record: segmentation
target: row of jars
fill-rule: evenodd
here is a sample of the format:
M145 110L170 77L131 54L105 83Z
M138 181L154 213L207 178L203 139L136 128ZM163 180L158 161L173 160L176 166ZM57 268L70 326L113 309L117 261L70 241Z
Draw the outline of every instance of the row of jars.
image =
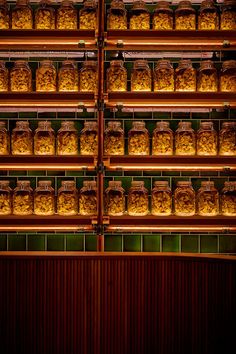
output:
M223 63L220 72L218 72L214 65L214 61L208 60L202 61L197 71L193 66L191 60L187 59L180 60L176 69L174 69L172 63L168 60L162 59L157 62L153 71L151 69L147 60L135 60L131 74L131 91L144 91L165 92L174 92L172 91L182 92L186 91L191 92L215 92L219 91L224 92L236 92L236 60L228 60ZM120 60L116 60L111 62L110 66L107 70L107 92L116 92L127 91L127 71L124 66L124 62Z
M92 0L85 0L83 6L78 13L77 9L74 6L74 2L69 0L62 1L60 6L55 11L54 7L55 3L53 3L49 0L41 0L38 7L34 13L29 0L16 0L16 6L10 11L6 0L0 0L0 29L24 29L51 30L55 29L62 30L76 30L77 28L81 29L94 30L97 26L97 12L96 1Z
M79 71L74 60L64 60L58 72L58 74L52 60L44 60L40 62L40 66L36 71L36 92L79 92L77 91L86 92L95 92L97 87L97 61L83 61L82 67ZM27 61L21 60L16 60L10 71L6 68L4 61L0 61L0 92L10 91L13 92L32 92L33 88L32 81L32 74L31 69Z
M151 23L152 21L152 29L159 30L170 30L174 29L179 30L219 30L236 30L236 4L235 0L224 0L224 2L220 12L218 7L215 6L214 0L206 0L202 1L198 12L193 8L191 1L184 1L179 2L177 7L174 12L168 1L158 1L153 13L151 21L151 14L144 1L134 1L133 5L129 14L129 29L134 30L147 30L151 28ZM113 0L110 8L108 11L107 25L108 29L128 29L127 11L122 0Z

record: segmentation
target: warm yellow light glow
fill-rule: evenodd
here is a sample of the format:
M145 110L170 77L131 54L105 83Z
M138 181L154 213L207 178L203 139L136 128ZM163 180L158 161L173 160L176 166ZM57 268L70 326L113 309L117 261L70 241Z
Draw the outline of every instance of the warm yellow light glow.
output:
M209 171L217 171L215 170L221 171L225 171L226 167L218 165L209 165L211 166L205 165L193 165L195 166L189 165L189 166L178 164L180 165L141 165L137 163L138 164L132 165L125 164L121 165L108 165L107 168L109 170L114 170L123 169L132 171L133 170L137 170L137 168L141 169L142 170L167 170L171 171L176 170L178 171L183 170L190 171L194 170ZM236 170L236 165L231 165L233 166L227 166L227 170Z
M56 170L61 169L66 170L70 170L74 171L86 169L94 169L94 166L92 165L83 166L76 164L56 164L52 163L54 164L34 164L36 165L28 164L30 165L24 164L0 164L0 168L3 170L20 170L24 169L29 170L40 170L44 169L49 170Z
M236 227L211 226L203 226L199 225L197 226L146 226L108 226L105 230L112 231L148 231L169 232L176 231L191 232L207 231L212 232L218 231L220 232L235 231Z
M0 231L44 231L81 231L92 230L92 227L90 226L79 226L75 225L67 226L44 226L41 225L37 226L0 226Z

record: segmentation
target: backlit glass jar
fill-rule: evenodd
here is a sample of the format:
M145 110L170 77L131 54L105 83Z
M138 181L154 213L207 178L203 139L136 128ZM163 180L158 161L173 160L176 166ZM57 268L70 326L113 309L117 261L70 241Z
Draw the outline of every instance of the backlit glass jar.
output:
M179 122L178 127L178 128L175 133L175 154L178 155L194 155L196 154L196 150L195 133L191 126L191 122Z
M79 77L78 70L74 61L72 60L65 60L67 61L63 61L62 66L59 70L58 77L58 88L59 92L77 92L79 89Z
M150 154L149 143L149 133L148 131L145 127L145 122L139 121L134 121L132 124L132 128L129 130L128 135L128 154L131 155L148 155Z
M12 10L12 29L33 29L33 12L29 2L29 0L17 0L16 5Z
M78 192L76 188L75 181L62 181L61 186L58 191L57 200L57 214L66 216L77 215L78 213Z
M32 131L29 126L29 122L25 121L17 121L16 123L16 127L13 129L11 137L11 149L12 155L32 155L33 153L33 140Z
M127 11L125 10L125 6L122 0L112 0L110 9L108 11L107 22L107 26L108 30L119 29L119 30L126 29L127 29Z
M40 66L36 71L36 91L39 92L55 92L57 89L57 74L56 69L51 60L44 60L40 62Z
M169 126L169 122L165 122L161 121L156 123L156 127L153 132L152 141L152 155L157 155L155 156L164 155L173 155L173 132L170 128Z
M220 131L219 136L219 154L227 156L228 155L232 156L236 156L236 122L224 122Z
M109 121L108 124L107 128L104 133L104 153L107 155L124 155L124 132L121 126L121 122L115 121Z
M198 215L205 216L215 216L219 214L219 194L217 190L214 186L214 182L210 181L202 181L201 183L201 187L198 191L197 196L197 211Z
M173 10L170 8L169 3L168 1L159 1L156 6L155 10L154 11L152 25L153 25L153 29L158 30L172 30L173 28Z
M76 30L78 25L77 11L75 7L74 6L73 1L67 0L61 1L61 5L58 9L56 15L56 25L57 29L64 30Z
M50 181L44 180L46 181L39 181L38 183L38 187L35 189L34 194L34 214L37 215L46 215L44 216L50 215L54 215L55 213L55 199L54 190L51 185L51 181Z
M10 91L15 92L31 92L32 90L32 77L31 70L27 62L23 60L19 60L15 61L14 66L11 70L10 73Z
M80 10L79 15L79 28L85 30L83 29L91 30L95 30L97 26L97 13L96 2L93 0L85 0L83 8Z
M107 71L107 91L110 92L118 92L127 91L127 71L125 67L123 65L123 61L119 60L113 60L115 61L111 61L110 66Z
M10 27L10 22L9 9L7 5L7 1L5 0L0 0L0 29L9 29Z
M97 90L97 65L96 61L85 61L84 63L83 61L83 66L81 70L80 71L80 91L83 92L96 92Z
M65 121L61 123L61 127L58 131L57 136L57 155L77 155L78 153L78 133L74 125L74 121Z
M134 62L134 66L131 73L131 91L151 91L152 89L152 77L151 70L146 60L137 60Z
M107 189L105 191L105 206L106 214L112 216L120 216L124 215L125 211L125 192L123 188L122 187L122 182L120 181L109 181L109 185Z
M192 6L191 1L187 1L183 0L185 1L180 1L176 10L175 11L175 29L178 30L196 30L196 12L194 8Z
M132 9L131 8L130 23L129 28L132 30L146 30L150 29L150 14L148 10L144 1L134 1Z
M175 215L180 216L193 216L195 213L195 202L196 204L195 197L195 192L190 181L178 181L177 183L177 187L174 192L174 209Z
M174 70L172 65L170 61L168 60L159 60L156 65L154 71L154 92L160 92L158 91L169 92L173 92L174 90Z
M172 211L172 193L170 188L169 187L168 181L155 181L154 184L154 188L152 189L151 206L151 211L152 215L161 216L167 216L171 215Z
M198 22L198 29L201 30L218 30L219 28L219 14L213 0L206 0L202 1L201 6L199 11Z
M5 67L5 63L2 61L0 61L0 92L4 92L8 91L9 79L8 69Z
M21 216L28 215L32 215L33 213L33 191L31 187L30 186L30 181L26 180L19 180L21 181L17 181L17 186L14 190L13 195L13 214L16 215L23 215Z
M41 121L39 122L38 123L38 127L35 131L34 140L34 154L37 155L55 155L55 135L54 131L51 126L51 122L45 121Z
M86 121L88 122L84 122L84 127L81 131L80 136L80 154L83 155L97 155L98 149L98 131L97 122L95 121Z
M143 216L148 215L149 211L148 190L144 187L144 181L132 181L131 186L128 193L128 215L135 216Z
M178 66L175 71L175 90L179 92L183 92L185 91L192 92L196 91L196 71L193 67L191 61L192 60L186 59L180 61Z
M41 0L39 6L35 12L35 29L44 30L50 30L55 29L55 11L51 5L51 4L50 0Z
M0 121L0 155L9 155L10 151L10 142L9 133L6 128L6 122L4 121Z
M198 71L197 88L198 92L217 92L218 90L218 74L213 62L211 60L201 61L200 67Z
M211 156L216 156L218 151L218 136L216 130L215 130L212 122L201 122L200 128L197 133L197 155L206 156L213 155Z
M224 184L224 188L222 189L220 198L221 210L221 214L225 216L236 216L236 182L225 182Z
M224 2L221 14L221 30L236 30L236 1L234 0L224 0Z
M80 215L89 216L96 215L97 213L97 190L96 181L83 181L83 186L80 191L79 198L79 211Z
M9 181L5 180L0 180L0 215L10 215L12 212L12 191L10 187L9 186Z
M220 88L221 92L236 92L236 60L230 60L223 62L223 63L220 76Z

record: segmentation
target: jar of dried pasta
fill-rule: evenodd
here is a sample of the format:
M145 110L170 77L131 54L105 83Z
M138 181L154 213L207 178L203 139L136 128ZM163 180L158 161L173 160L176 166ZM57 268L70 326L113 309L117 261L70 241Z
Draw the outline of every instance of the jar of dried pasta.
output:
M128 193L128 205L127 209L128 211L128 215L135 216L143 216L148 215L149 211L148 190L144 187L144 181L132 181L131 186Z
M224 187L221 192L220 198L221 210L221 214L225 216L236 216L236 182L225 182L224 185Z
M151 70L146 60L137 60L134 62L134 66L131 73L131 91L151 91L152 89L152 77Z
M168 60L159 60L156 65L154 71L154 79L153 77L154 85L154 92L164 91L165 92L173 92L174 90L174 70L172 65L170 61Z
M221 92L236 92L236 60L230 60L223 62L223 63L220 75L220 88Z
M154 187L152 191L151 202L151 211L152 215L161 216L167 216L171 215L172 211L172 193L168 183L168 181L155 181L154 183Z
M0 0L0 29L9 29L10 27L10 22L9 9L7 5L7 1L5 0Z
M148 10L144 1L140 0L136 1L134 1L131 11L129 28L132 30L146 30L150 29L150 14Z
M112 0L110 9L108 10L107 23L107 29L110 30L114 30L112 29L122 30L127 29L127 12L125 8L125 6L122 0Z
M196 154L196 150L195 133L191 126L191 122L179 122L178 127L178 128L175 133L175 154L178 155L194 155Z
M53 7L51 5L51 1L49 0L41 0L38 8L36 9L35 14L35 29L45 30L46 29L48 30L55 29L55 11Z
M15 61L14 66L11 70L10 73L10 90L13 92L31 92L32 90L32 75L31 70L27 62L23 60L19 60Z
M180 61L178 66L175 71L175 90L179 92L188 91L188 92L192 92L196 91L196 70L193 68L191 60L187 59L185 59Z
M84 122L84 127L81 131L80 136L80 154L83 155L97 155L98 149L98 129L97 122L95 121L88 121Z
M198 215L205 216L215 216L219 214L219 194L217 190L214 186L214 182L212 181L202 181L201 183L201 187L198 191L197 196L197 211Z
M51 185L51 181L50 180L46 180L44 181L40 181L38 182L38 186L35 190L34 193L34 214L37 215L46 215L44 216L50 215L54 215L55 213L55 199L54 190Z
M236 156L236 122L224 122L220 131L219 136L219 154L221 155L225 155Z
M97 213L97 190L96 181L83 181L83 186L80 191L79 196L79 211L80 215L89 216L96 215Z
M57 214L66 216L77 215L78 213L78 192L76 188L75 181L62 181L61 186L58 191L57 200Z
M33 191L30 185L30 181L26 180L19 180L21 181L17 181L17 186L14 190L13 195L13 214L16 215L32 215L33 213Z
M0 61L0 92L4 92L8 91L9 79L8 70L5 66L5 63L2 61Z
M178 30L196 30L196 12L194 8L192 6L191 1L187 1L183 0L185 1L180 1L176 10L175 11L175 29Z
M124 131L121 126L121 122L117 121L109 121L108 124L107 128L104 133L104 153L107 155L124 155Z
M111 61L110 66L107 71L107 91L110 92L116 92L127 91L127 71L123 64L124 64L122 60L113 60L115 61Z
M218 151L218 136L216 130L215 130L212 122L201 122L200 127L200 128L197 133L197 155L204 156L210 156L208 155L216 156Z
M4 121L0 121L0 155L8 155L10 152L10 139L9 134L6 128L6 122Z
M107 189L105 191L105 206L106 214L110 216L120 216L124 215L125 211L125 192L123 188L122 187L122 182L120 181L109 181L109 185Z
M17 0L16 5L12 10L12 15L11 13L12 19L12 29L33 29L33 11L30 5L29 0Z
M219 28L219 14L213 0L204 0L201 4L199 11L198 22L198 30L218 30Z
M55 135L54 131L51 126L51 122L47 121L39 121L38 123L38 127L35 131L34 140L34 154L37 155L55 155Z
M132 124L132 128L129 130L128 135L128 154L131 155L148 155L150 154L149 143L149 133L145 126L145 122L139 121L134 121Z
M11 147L12 155L32 155L33 153L33 140L32 131L29 126L29 122L25 121L17 121L16 123L16 127L13 129L11 137Z
M168 1L159 1L156 6L155 10L154 11L152 24L154 30L172 30L173 28L173 10L171 9Z
M83 5L84 5L82 9L80 10L79 15L79 28L82 29L91 30L95 30L97 27L97 11L96 2L93 0L85 0Z
M174 192L174 209L175 215L180 216L193 216L195 213L195 192L190 181L178 181L177 183L177 187Z
M9 181L5 180L0 180L0 215L10 215L12 212L12 191L10 187L9 186Z
M61 127L58 131L57 136L57 155L77 155L78 153L78 133L74 125L74 121L65 121L61 123Z
M81 70L80 71L80 91L83 92L95 92L97 89L97 62L95 61L85 61L84 63L83 61L83 66Z
M65 0L61 2L61 6L57 9L56 20L56 25L57 29L62 30L76 30L78 25L77 24L78 20L77 17L77 11L74 5L73 1L67 0Z
M56 69L51 60L44 60L40 62L40 66L36 71L36 91L39 92L55 92L57 89L57 74Z
M156 127L153 132L152 141L152 155L157 155L155 156L164 155L173 155L173 132L170 128L170 126L169 122L160 121L162 122L156 122Z
M223 30L236 30L236 1L234 0L224 0L224 3L222 8L221 17L221 24L220 29Z
M71 60L65 60L67 61L63 61L62 66L59 70L58 77L58 88L59 92L77 92L79 89L79 77L78 70L76 66L75 61Z
M200 67L198 71L197 90L200 92L217 92L218 90L218 74L213 62L211 60L201 61Z

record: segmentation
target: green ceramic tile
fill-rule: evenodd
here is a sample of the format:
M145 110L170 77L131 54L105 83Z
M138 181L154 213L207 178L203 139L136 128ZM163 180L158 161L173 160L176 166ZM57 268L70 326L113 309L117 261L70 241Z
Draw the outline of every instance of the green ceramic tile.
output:
M27 171L26 170L24 171L9 171L9 175L12 176L26 176L27 175Z
M0 251L6 251L7 249L7 235L0 235Z
M96 235L86 235L85 238L85 250L88 251L96 251L97 249L97 239Z
M29 171L31 170L27 171L28 172L28 176L35 176L33 177L42 176L46 176L46 171Z
M8 250L11 251L25 251L26 249L26 236L24 235L9 235L8 238Z
M165 252L178 252L180 251L179 246L179 240L180 236L178 235L163 235L162 238L162 251Z
M28 238L28 250L31 251L44 251L45 249L45 235L43 234L39 234L37 235L29 235Z
M69 251L83 251L84 249L84 236L82 235L66 235L66 250Z
M198 252L198 236L196 235L182 235L181 240L181 244L182 248L181 249L182 252L193 253Z
M217 247L217 236L215 235L202 235L200 239L200 248L202 253L216 253L218 252Z
M236 235L221 235L220 238L220 253L236 253Z
M122 236L118 235L106 235L105 238L105 251L116 252L114 251L118 252L122 251Z
M124 236L124 246L123 244L124 251L128 252L132 251L136 252L140 252L141 250L141 236L139 235L126 235L128 236Z
M143 237L143 251L148 252L160 252L160 236L158 235L146 235L144 236Z
M83 171L66 171L65 174L67 178L67 176L70 177L74 177L78 176L81 177L85 174L84 173Z
M50 251L64 251L64 235L47 235L47 250Z

